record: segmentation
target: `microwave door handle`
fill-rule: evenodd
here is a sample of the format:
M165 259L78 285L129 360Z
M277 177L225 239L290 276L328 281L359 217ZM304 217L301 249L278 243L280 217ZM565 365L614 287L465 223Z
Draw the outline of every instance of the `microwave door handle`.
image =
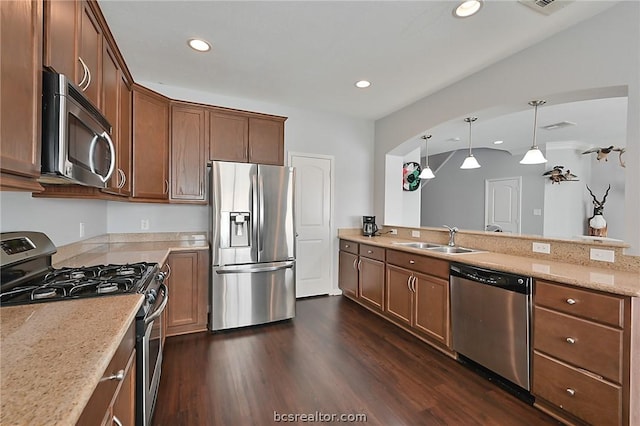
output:
M110 137L106 131L99 135L95 135L91 143L89 153L89 163L90 169L92 173L97 174L95 169L94 156L95 147L97 143L98 138L100 137L104 138L107 142L109 146L111 159L110 160L110 167L108 172L106 176L99 175L102 182L106 182L111 176L115 167L115 149L112 141Z

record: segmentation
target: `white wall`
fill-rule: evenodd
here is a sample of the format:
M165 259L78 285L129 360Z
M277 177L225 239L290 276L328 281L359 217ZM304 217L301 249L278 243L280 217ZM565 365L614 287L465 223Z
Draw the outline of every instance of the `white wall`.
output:
M208 230L208 207L201 205L193 205L145 203L116 202L110 200L107 204L107 232L112 233L164 232L204 232ZM149 221L149 230L141 230L141 222L144 218Z
M385 210L385 154L403 142L441 123L476 112L505 106L524 105L531 99L552 99L554 95L615 86L628 86L627 158L625 204L625 240L633 246L626 252L640 255L640 222L636 221L640 213L640 52L640 2L621 2L601 14L522 51L377 121L375 125L375 164L374 201L376 214L381 215Z
M105 201L93 200L32 198L31 193L1 191L0 196L0 232L23 231L38 231L46 233L52 240L56 246L60 246L84 239L107 233L107 210ZM80 237L80 222L85 224L85 237Z

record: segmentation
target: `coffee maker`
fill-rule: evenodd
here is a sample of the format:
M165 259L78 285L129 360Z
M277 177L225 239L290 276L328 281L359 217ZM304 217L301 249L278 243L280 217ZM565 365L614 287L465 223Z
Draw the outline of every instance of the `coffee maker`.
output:
M375 223L375 216L363 216L363 226L362 230L364 236L368 236L369 237L374 236L378 229L377 225Z

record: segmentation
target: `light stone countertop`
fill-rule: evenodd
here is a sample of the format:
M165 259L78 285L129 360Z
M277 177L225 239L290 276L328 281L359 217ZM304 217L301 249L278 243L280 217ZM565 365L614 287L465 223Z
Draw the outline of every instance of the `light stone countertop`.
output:
M140 293L7 307L0 308L0 369L1 381L0 398L1 402L0 425L71 425L75 424L127 331L142 303L143 297Z
M417 242L417 239L413 241L385 236L375 237L367 237L359 235L341 235L340 239L423 255L430 256L471 265L505 272L509 272L558 282L620 295L640 297L640 274L636 272L619 271L610 269L592 267L556 261L538 259L492 252L479 252L463 254L447 254L403 246L394 245L395 242Z
M162 241L97 243L95 246L80 254L71 258L55 262L53 267L75 267L105 264L117 264L143 262L158 263L162 266L166 260L170 252L180 251L203 250L209 250L209 243L205 240L196 240L194 241Z

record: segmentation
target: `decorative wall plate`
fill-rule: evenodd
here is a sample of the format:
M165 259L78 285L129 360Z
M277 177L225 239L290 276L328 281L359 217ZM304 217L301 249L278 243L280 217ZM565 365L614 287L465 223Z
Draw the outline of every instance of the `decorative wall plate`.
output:
M419 176L421 172L421 167L419 163L415 162L408 162L403 164L403 190L408 191L413 191L417 190L420 186L420 180Z

